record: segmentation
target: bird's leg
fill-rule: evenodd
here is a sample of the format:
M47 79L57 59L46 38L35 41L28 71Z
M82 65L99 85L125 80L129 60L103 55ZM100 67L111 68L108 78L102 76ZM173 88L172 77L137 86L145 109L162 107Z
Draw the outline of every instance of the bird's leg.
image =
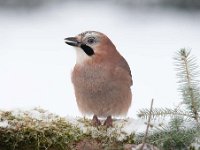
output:
M94 114L92 121L92 125L97 127L98 126L102 125L101 124L101 123L97 116L95 115Z
M113 127L113 121L111 116L108 116L103 125L107 127Z

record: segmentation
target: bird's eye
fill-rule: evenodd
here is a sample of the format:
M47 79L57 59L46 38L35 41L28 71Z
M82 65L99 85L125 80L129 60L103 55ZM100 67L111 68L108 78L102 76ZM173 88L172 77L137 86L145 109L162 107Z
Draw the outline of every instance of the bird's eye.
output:
M89 44L93 44L95 42L95 38L88 38L87 43Z

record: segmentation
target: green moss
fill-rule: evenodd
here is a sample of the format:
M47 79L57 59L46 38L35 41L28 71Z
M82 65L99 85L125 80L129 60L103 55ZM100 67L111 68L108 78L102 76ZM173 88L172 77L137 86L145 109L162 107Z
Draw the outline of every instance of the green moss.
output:
M123 149L124 145L130 143L134 143L134 134L128 135L122 132L121 129L123 125L112 128L106 128L102 126L97 128L91 126L91 120L85 118L75 119L73 121L49 113L41 109L35 109L35 111L41 115L39 118L32 116L30 112L25 111L18 114L11 111L0 111L0 123L5 123L5 125L0 125L0 150L56 150L79 149L77 150L86 149L91 149L92 147L98 149ZM121 135L123 136L123 140L118 140Z
M71 143L80 140L82 133L78 128L74 127L70 124L62 119L58 119L58 120L53 121L45 125L42 124L41 126L37 123L30 123L30 125L22 125L15 128L0 128L0 142L2 147L6 147L8 149L20 149L20 150L24 148L24 146L26 150L29 147L30 150L31 148L39 150L51 148L58 149L64 149L69 148Z

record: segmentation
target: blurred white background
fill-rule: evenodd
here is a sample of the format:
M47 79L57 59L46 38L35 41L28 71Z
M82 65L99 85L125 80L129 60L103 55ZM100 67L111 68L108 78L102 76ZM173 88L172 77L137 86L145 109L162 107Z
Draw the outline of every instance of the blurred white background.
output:
M192 50L192 54L200 59L200 13L198 5L179 5L179 3L171 3L166 0L159 4L160 0L148 2L144 0L140 3L139 1L72 1L39 1L35 0L35 3L25 3L26 1L19 0L15 1L9 0L8 2L1 0L0 5L0 109L27 108L40 107L63 116L81 116L76 105L73 88L71 81L71 72L75 63L75 53L74 49L64 43L64 38L75 35L87 30L95 30L105 33L113 42L119 51L126 59L131 67L133 78L133 101L127 117L136 117L138 109L149 107L151 99L154 98L154 107L174 107L180 102L181 98L177 90L177 84L176 73L173 64L173 57L176 51L184 47Z

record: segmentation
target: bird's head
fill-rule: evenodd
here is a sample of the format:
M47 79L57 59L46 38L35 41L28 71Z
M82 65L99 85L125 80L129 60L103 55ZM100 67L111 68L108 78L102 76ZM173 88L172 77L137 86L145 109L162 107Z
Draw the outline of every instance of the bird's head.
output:
M112 54L113 51L116 51L116 48L108 37L102 33L94 31L86 31L74 37L71 37L65 38L65 43L67 44L75 47L77 52L77 62L79 63L83 63L84 61L101 58L101 59L107 57Z

